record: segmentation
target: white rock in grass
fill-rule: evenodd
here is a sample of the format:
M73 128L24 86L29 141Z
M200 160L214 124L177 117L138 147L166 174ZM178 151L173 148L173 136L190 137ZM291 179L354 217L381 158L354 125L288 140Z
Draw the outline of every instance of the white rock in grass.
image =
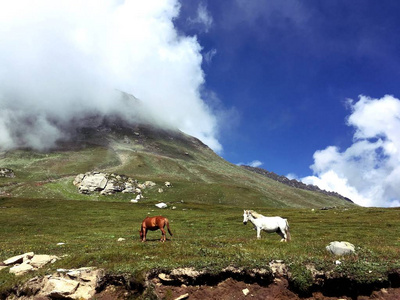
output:
M40 268L49 263L53 263L60 258L56 256L46 255L36 255L31 259L30 263L33 267L38 268Z
M161 208L166 208L167 206L167 204L163 203L162 203L155 204L156 207Z
M355 246L352 244L348 242L342 241L343 242L333 241L335 242L331 242L327 247L326 245L326 250L330 252L335 255L346 255L351 254L355 252Z
M24 254L12 257L2 262L4 263L4 264L8 266L8 265L12 265L17 263L21 263L25 260L27 259L31 259L34 255L34 252L29 252Z
M22 275L28 272L33 270L35 268L29 264L25 263L17 265L11 267L9 272L19 276L20 275Z

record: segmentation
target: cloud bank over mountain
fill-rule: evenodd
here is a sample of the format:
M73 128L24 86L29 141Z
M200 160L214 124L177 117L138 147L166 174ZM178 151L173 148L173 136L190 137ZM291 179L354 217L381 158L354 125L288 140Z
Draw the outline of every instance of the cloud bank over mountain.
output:
M0 15L0 123L0 147L4 149L20 146L30 146L40 150L51 147L57 139L65 135L64 128L90 114L108 115L115 114L131 121L155 122L160 125L174 127L200 139L218 153L222 148L217 138L218 132L216 115L201 96L201 90L204 83L201 49L196 37L180 35L174 27L173 20L178 16L180 7L177 0L133 1L111 1L101 0L91 1L63 0L59 1L43 0L16 0L1 4ZM124 100L118 90L134 95L142 102L139 107L136 102Z
M400 100L387 94L383 98L375 99L362 95L356 103L350 99L348 103L352 111L347 121L348 126L354 127L353 144L346 149L341 150L334 146L330 146L323 150L316 151L314 155L314 163L311 168L315 174L301 179L305 184L314 184L325 190L337 192L344 196L349 198L359 205L368 206L400 206Z

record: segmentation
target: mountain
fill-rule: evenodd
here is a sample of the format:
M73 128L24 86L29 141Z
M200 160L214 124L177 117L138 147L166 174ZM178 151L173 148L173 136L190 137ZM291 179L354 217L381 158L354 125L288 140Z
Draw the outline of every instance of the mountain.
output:
M0 153L0 168L7 168L12 170L15 176L0 178L0 195L11 197L42 198L52 198L80 200L129 201L132 195L98 196L98 194L82 195L72 183L77 174L97 171L121 174L134 178L139 182L149 180L156 182L158 187L162 187L165 181L171 182L173 187L160 194L157 189L145 191L145 201L161 201L165 202L188 201L199 203L236 205L243 208L258 207L307 207L350 206L354 204L342 196L314 190L298 188L298 186L288 185L267 176L261 172L231 164L220 157L199 140L175 129L158 127L147 124L131 124L117 117L103 117L93 116L86 119L84 123L71 127L68 140L59 141L56 148L41 152L30 149L16 149Z

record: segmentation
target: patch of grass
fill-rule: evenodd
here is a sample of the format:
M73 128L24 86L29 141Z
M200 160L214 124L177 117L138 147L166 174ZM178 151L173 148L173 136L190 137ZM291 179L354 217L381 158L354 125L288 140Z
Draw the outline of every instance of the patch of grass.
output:
M290 265L291 279L290 285L291 284L293 290L294 290L301 295L306 295L309 291L313 284L313 279L311 271L305 268L304 269L304 265L298 263L294 263Z

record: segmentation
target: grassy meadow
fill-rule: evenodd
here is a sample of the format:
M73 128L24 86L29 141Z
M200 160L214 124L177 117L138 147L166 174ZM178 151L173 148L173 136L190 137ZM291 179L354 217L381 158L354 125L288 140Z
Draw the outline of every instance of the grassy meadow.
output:
M267 267L270 260L283 260L298 276L299 284L311 284L308 280L310 275L305 269L306 264L314 264L317 269L330 270L362 282L374 281L386 278L389 270L400 267L400 239L397 233L400 225L400 209L364 208L338 208L327 210L312 209L251 207L237 205L209 204L188 200L170 201L166 209L159 209L153 205L158 202L154 197L135 204L130 203L123 199L94 199L89 195L87 200L0 198L0 261L27 252L56 255L62 257L59 261L37 272L41 274L53 271L58 268L101 267L113 274L128 274L140 278L144 272L154 269L170 270L179 267L190 267L211 272L217 272L228 266L251 268ZM288 218L290 224L292 239L291 243L281 243L279 235L262 233L262 240L257 240L252 224L243 225L242 220L243 209L254 209L265 215L278 215ZM146 216L160 214L169 218L173 237L167 236L167 243L159 243L160 231L148 233L148 243L140 242L138 232L141 222ZM356 247L357 254L338 258L326 252L325 246L334 240L352 242ZM20 277L11 276L7 269L0 271L0 293L35 275L31 274ZM343 263L338 266L333 262L339 258ZM117 238L125 238L125 242L118 242Z
M225 161L196 139L174 132L162 132L139 128L129 129L116 127L109 131L93 130L81 139L86 143L65 144L62 150L39 152L23 149L0 153L0 166L14 169L15 178L0 178L0 261L27 252L60 256L60 260L36 272L19 277L13 275L6 269L0 270L0 298L10 289L37 275L49 274L58 268L103 267L111 274L126 274L141 281L144 273L151 270L170 270L180 267L189 267L216 273L229 266L248 268L267 268L270 260L283 260L290 270L295 284L299 290L306 290L311 284L311 275L305 266L311 264L318 270L331 271L339 276L347 276L361 283L385 280L390 270L400 267L400 239L397 231L400 226L400 209L361 208L348 201L321 193L293 188ZM76 175L90 171L112 172L129 176L141 182L151 180L157 183L157 187L144 190L145 199L136 204L130 203L133 194L118 194L104 197L98 194L82 195L72 183ZM277 215L289 219L292 238L291 243L280 243L279 235L262 233L262 239L258 240L251 224L243 225L243 209L252 209L268 216ZM159 243L160 231L148 233L148 242L141 244L138 231L142 220L147 216L160 214L168 218L174 235L165 243ZM356 254L340 258L341 264L335 264L336 258L324 249L331 241L348 241L356 246ZM167 202L168 208L160 210L154 205L159 202ZM163 181L172 181L173 188L164 188ZM125 238L125 242L117 242L118 238ZM158 192L158 187L163 187L163 193ZM322 207L333 207L322 211Z

